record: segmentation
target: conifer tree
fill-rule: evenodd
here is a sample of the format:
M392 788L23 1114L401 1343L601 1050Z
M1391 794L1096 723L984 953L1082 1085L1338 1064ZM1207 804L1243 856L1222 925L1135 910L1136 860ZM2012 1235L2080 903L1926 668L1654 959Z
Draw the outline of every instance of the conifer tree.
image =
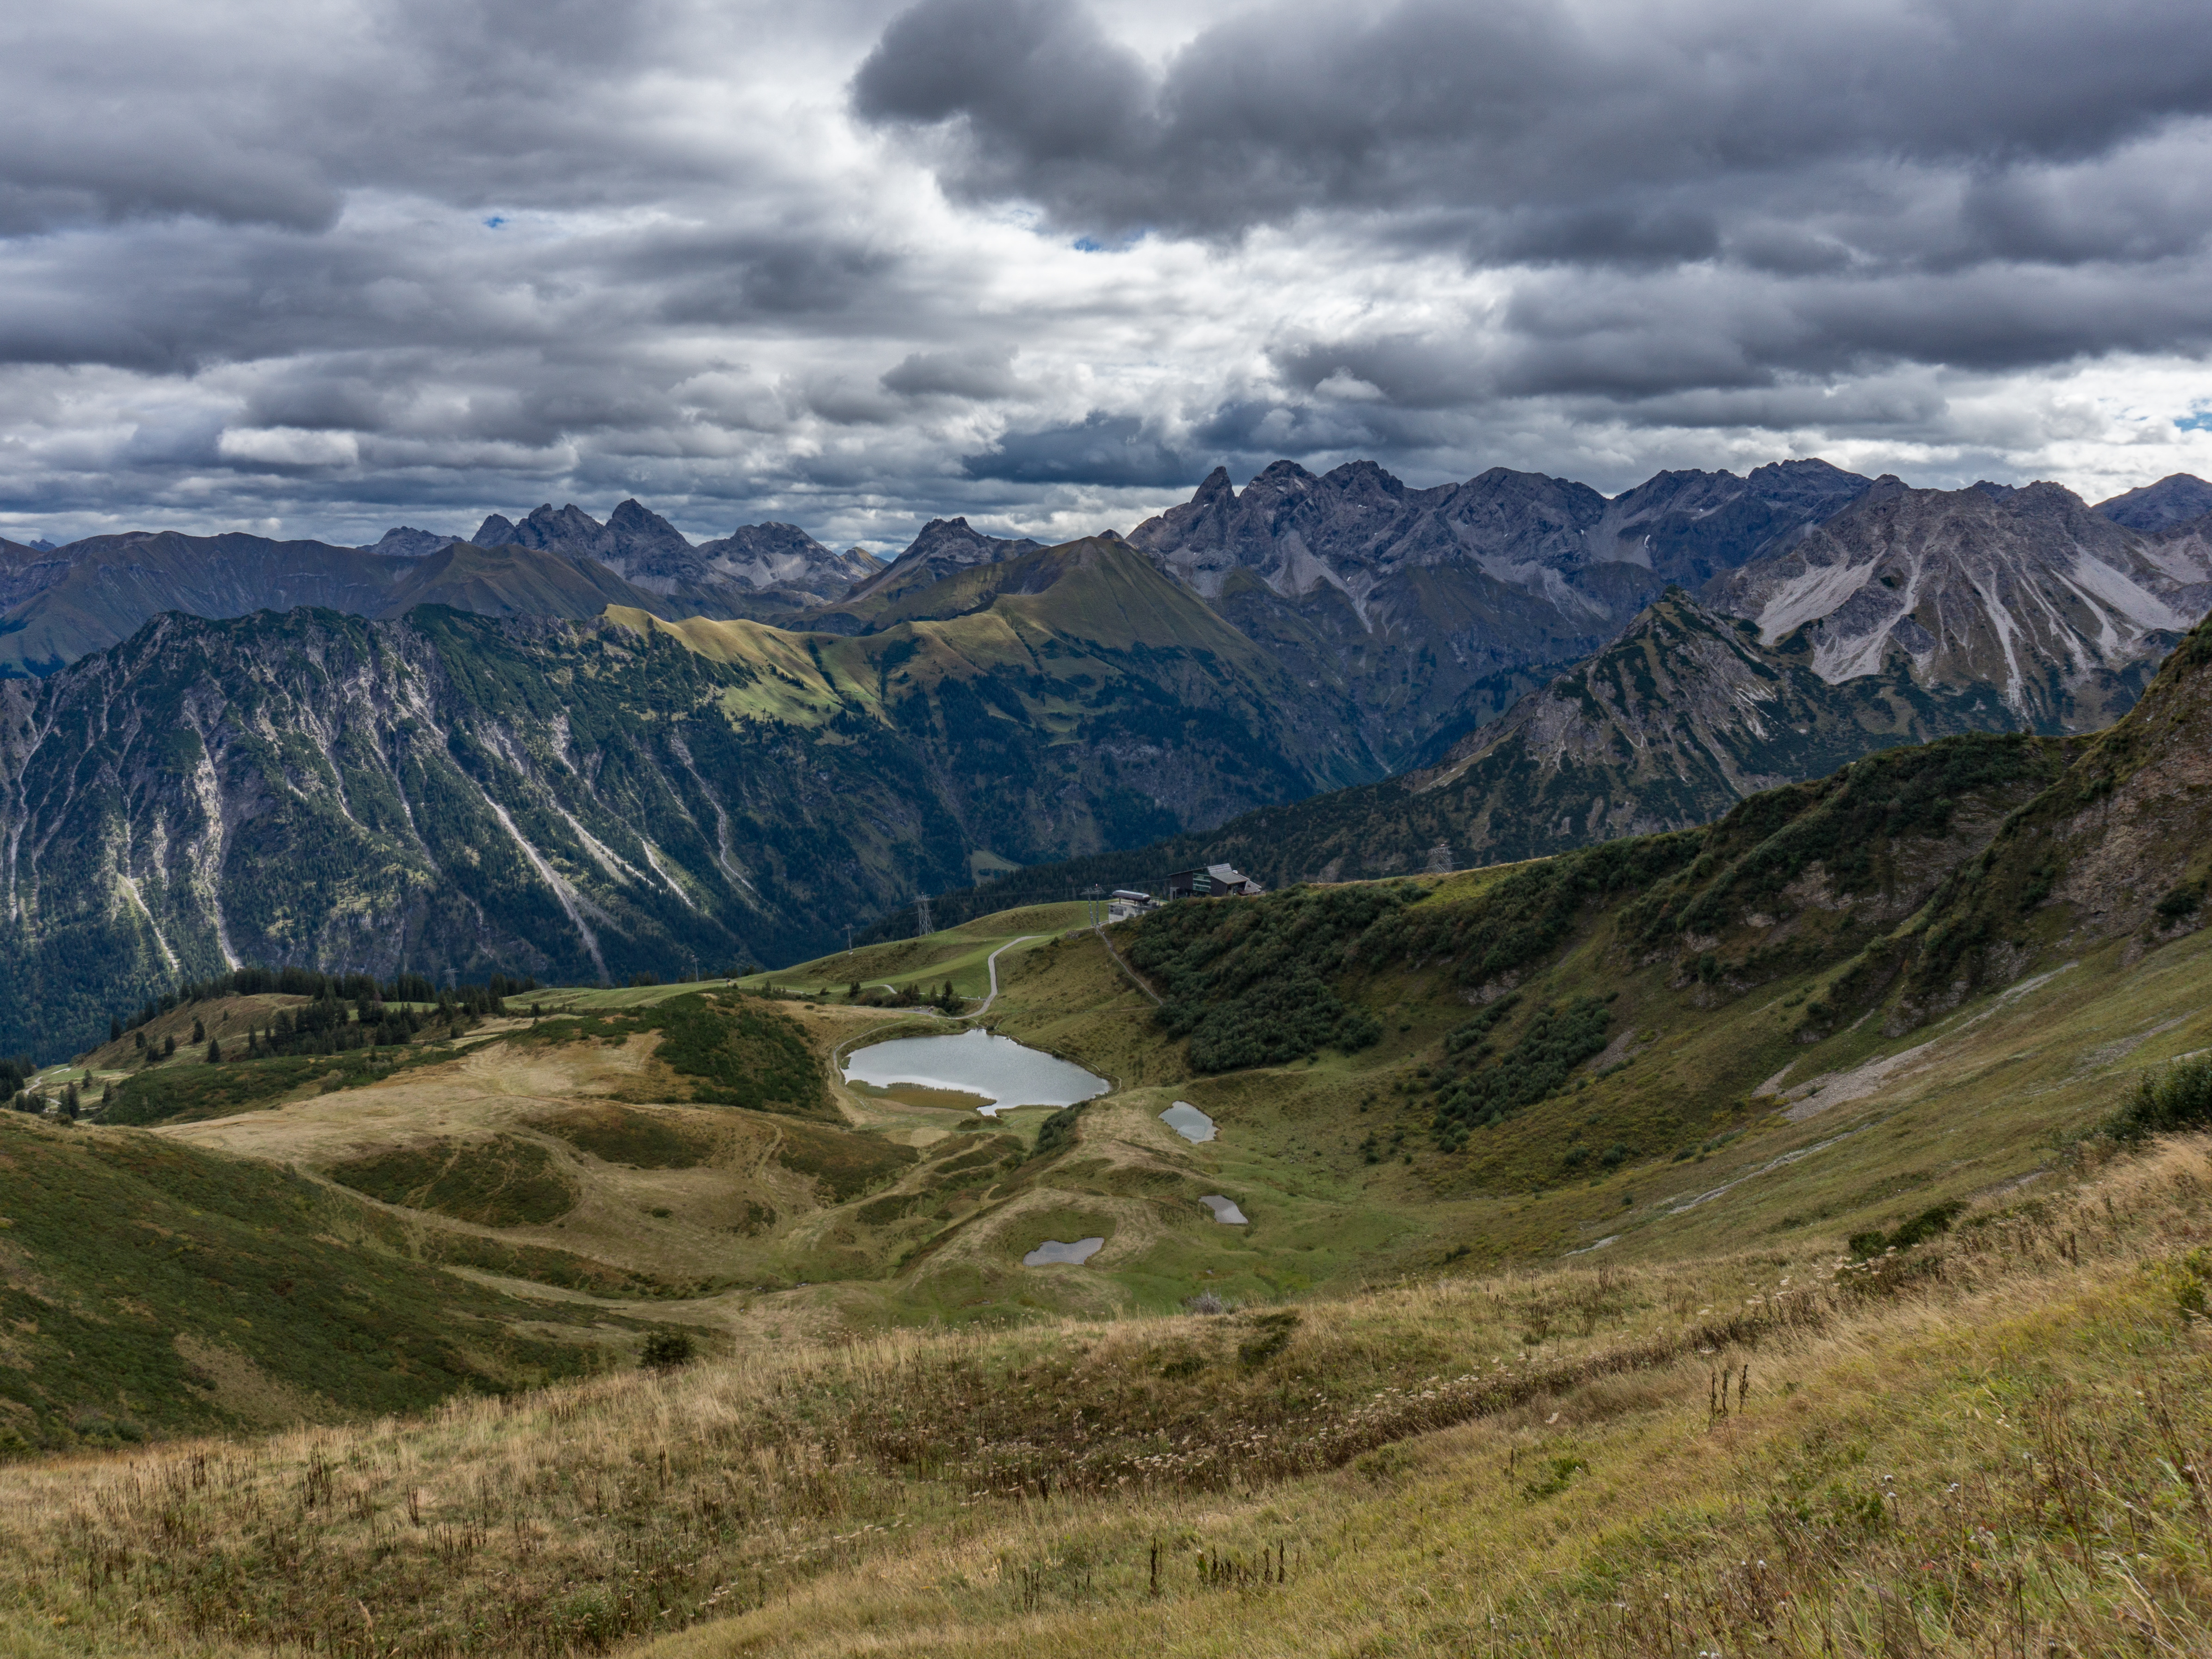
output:
M203 1021L196 1016L191 1040L193 1044L204 1043L207 1039L205 1029Z
M222 1059L220 1039L210 1039L208 1045L206 1059L209 1064L216 1064L221 1062Z

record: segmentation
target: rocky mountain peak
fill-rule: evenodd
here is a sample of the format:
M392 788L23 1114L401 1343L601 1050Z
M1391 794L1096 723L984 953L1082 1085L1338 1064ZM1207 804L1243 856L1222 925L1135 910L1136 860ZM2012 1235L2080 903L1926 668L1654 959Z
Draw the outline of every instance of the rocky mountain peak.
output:
M1358 460L1341 465L1323 476L1318 482L1346 494L1373 495L1397 501L1407 494L1407 485L1373 460Z
M1193 497L1191 505L1195 506L1224 501L1233 505L1236 494L1226 466L1217 465L1200 483Z
M364 545L359 550L380 556L420 558L439 552L459 539L457 536L433 532L410 526L396 526L387 530L376 543Z
M614 509L605 527L605 538L614 553L623 558L649 562L655 557L682 557L692 552L691 544L672 524L634 499L625 500Z
M1700 586L1719 573L1773 552L1850 504L1869 488L1869 481L1818 460L1772 464L1741 478L1728 471L1667 471L1607 501L1589 535L1589 556L1593 561L1618 560L1646 567L1660 580Z
M995 538L975 529L963 516L930 520L896 558L855 587L849 597L855 602L874 599L885 599L926 586L966 568L1000 562L1040 548L1044 544L1029 538Z
M2178 473L2100 502L2094 511L2130 529L2153 532L2212 513L2212 483L2191 474Z
M571 503L556 511L550 503L542 504L515 526L513 543L537 550L563 552L596 557L607 549L606 527Z
M796 526L779 521L764 521L757 525L737 526L727 538L702 544L696 554L720 576L742 582L756 592L781 591L819 605L842 598L852 585L879 568L879 562L856 550L841 555L831 550Z
M1909 661L1914 681L1928 688L1994 684L2021 723L2047 731L2089 729L2106 724L2132 702L2160 654L2212 598L2212 557L2200 544L2173 542L2161 546L2094 512L2056 483L1952 491L1912 489L1887 478L1785 551L1728 573L1708 586L1708 599L1722 609L1754 620L1769 646L1802 629L1817 672L1833 684L1881 671L1893 653Z
M1497 466L1456 484L1414 489L1372 461L1347 463L1319 477L1287 459L1269 465L1238 493L1218 467L1188 501L1139 526L1130 543L1317 683L1343 682L1349 665L1372 665L1372 687L1352 667L1355 699L1374 699L1377 750L1401 765L1432 737L1470 719L1486 718L1520 689L1528 670L1570 660L1597 647L1670 580L1697 585L1802 533L1865 491L1869 481L1815 460L1779 464L1751 479L1697 471L1664 473L1612 501L1577 481ZM1437 665L1414 684L1401 672L1407 657Z

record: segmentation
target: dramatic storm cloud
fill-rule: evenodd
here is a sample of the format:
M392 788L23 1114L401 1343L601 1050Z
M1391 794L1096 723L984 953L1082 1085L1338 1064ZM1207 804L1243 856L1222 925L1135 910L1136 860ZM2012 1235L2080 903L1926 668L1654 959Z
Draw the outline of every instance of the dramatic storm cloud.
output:
M697 535L769 516L882 546L939 512L1042 535L1129 522L1184 494L1211 465L1373 457L1421 483L1507 464L1620 488L1662 465L1737 465L1804 453L1932 483L2053 476L2096 496L2184 469L2212 475L2212 55L2199 4L1735 3L1077 4L1073 0L826 0L805 9L737 3L304 0L177 7L96 3L21 10L0 31L0 528L19 538L159 524L368 539L395 521L465 532L484 512L640 496Z

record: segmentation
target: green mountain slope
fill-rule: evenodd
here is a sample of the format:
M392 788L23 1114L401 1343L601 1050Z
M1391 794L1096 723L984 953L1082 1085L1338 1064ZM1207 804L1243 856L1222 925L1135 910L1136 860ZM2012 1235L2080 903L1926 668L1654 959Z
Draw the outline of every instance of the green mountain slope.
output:
M629 606L663 616L678 614L663 598L635 586L593 560L510 545L489 549L459 542L411 563L381 609L368 614L396 618L421 605L440 605L484 617L594 617L610 605Z
M753 623L668 623L628 607L595 621L495 620L429 606L385 623L313 611L211 622L172 616L46 679L1 687L0 815L10 851L0 1050L72 1050L152 990L244 961L480 977L494 969L568 982L677 975L808 954L909 892L970 880L979 861L1024 864L1134 842L1362 775L1339 729L1267 659L1125 548L1085 542L1008 566L1025 591L975 594L863 637L791 635ZM486 561L459 547L426 581L476 580ZM540 569L495 556L491 574Z
M868 1032L878 981L981 994L981 946L999 951L994 1030L1085 1064L1113 1086L1067 1119L1066 1139L966 1188L927 1159L847 1222L860 1248L902 1267L868 1310L1012 1306L1165 1310L1196 1291L1269 1298L1436 1268L1457 1258L1516 1261L1599 1247L1643 1258L1739 1249L1747 1237L1828 1263L1850 1234L1903 1228L1924 1212L1999 1191L2048 1164L2056 1138L2094 1126L2153 1067L2212 1042L2202 987L2212 934L2079 927L2057 973L1960 989L1942 1009L1916 1009L1905 975L1862 983L1893 939L1937 927L1982 868L2068 791L2094 739L1980 732L1883 750L1823 778L1753 794L1709 826L1604 842L1548 858L1454 874L1286 889L1257 899L1182 901L1097 934L1061 934L1069 909L1002 913L922 939L868 944L763 976L822 1000L813 1019ZM1045 1276L1020 1263L1040 1238L1108 1240L1083 1273ZM887 1122L957 1126L957 1102L892 1091L869 1104ZM1158 1115L1180 1100L1210 1115L1218 1136L1193 1146L1164 1129ZM2204 750L2201 728L2164 726L2153 747L2183 765ZM1227 1231L1200 1205L1206 1194L1236 1201L1249 1223Z
M1791 781L1820 775L1874 750L1963 732L2009 730L2015 722L1993 687L1954 696L1922 689L1899 659L1878 673L1832 685L1815 672L1802 636L1765 649L1750 623L1711 613L1677 587L1645 609L1621 636L1457 744L1437 765L1403 776L1274 807L1146 848L1021 872L974 891L940 896L935 913L947 921L1008 904L1063 899L1094 884L1158 890L1170 870L1226 860L1273 887L1302 880L1351 880L1517 861L1609 839L1708 823L1748 794ZM881 926L887 933L913 926L910 916L890 916Z
M1872 1004L1884 1007L1886 1030L1899 1035L1954 1007L1972 991L2008 985L2038 969L2051 969L2106 942L2120 941L2129 962L2203 927L2212 888L2212 623L2200 623L2167 658L2140 702L2118 724L2083 743L2064 775L2002 825L1985 853L1948 880L1925 912L1869 946L1829 1000L1835 1021Z
M248 1142L379 1185L428 1227L469 1197L362 1143L472 1110L574 1152L562 1166L605 1194L599 1237L665 1253L758 1223L742 1247L806 1269L655 1308L702 1335L702 1365L227 1450L203 1491L191 1449L7 1474L15 1520L7 1590L64 1640L108 1651L252 1639L423 1650L647 1638L664 1654L842 1653L886 1638L945 1653L1158 1651L1163 1629L1186 1644L1304 1651L1321 1630L1378 1651L2087 1651L2204 1647L2203 1522L2186 1475L2204 1422L2203 1136L2128 1153L2087 1132L2142 1085L2212 1048L2212 937L2191 911L2212 698L2212 629L2199 629L2160 672L2135 720L2097 738L1984 733L1889 748L1821 779L1752 794L1710 826L1613 841L1511 866L1179 903L1098 935L1048 912L840 954L787 981L974 973L976 946L1002 939L994 1027L1092 1067L1111 1087L1083 1107L987 1122L939 1089L848 1088L830 1073L853 1045L938 1028L822 996L778 1012L811 1042L850 1134L782 1117L710 1170L686 1113L648 1100L633 1027L710 994L691 987L562 994L559 1015L444 1070L386 1082L381 1115L337 1095L163 1134L190 1147ZM1980 915L1992 930L1950 1007L1917 1000L1914 961L1869 978L1887 940L1922 941ZM803 1214L756 1215L714 1188L789 1127L808 1178ZM65 1334L145 1316L88 1271L82 1328L33 1308ZM1025 1261L1042 1241L1097 1240L1083 1266ZM1179 1101L1212 1118L1213 1138L1188 1142L1160 1120ZM574 1101L527 1099L561 1066ZM1007 1570L975 1571L979 1527ZM255 1188L273 1232L295 1214Z
M589 1368L591 1346L583 1332L560 1338L561 1312L529 1309L534 1335L513 1328L526 1316L511 1299L425 1267L409 1252L407 1232L368 1206L266 1164L230 1158L130 1130L52 1128L13 1114L0 1114L0 1267L8 1328L0 1379L0 1453L134 1440L149 1432L204 1431L422 1407L459 1391L499 1391Z

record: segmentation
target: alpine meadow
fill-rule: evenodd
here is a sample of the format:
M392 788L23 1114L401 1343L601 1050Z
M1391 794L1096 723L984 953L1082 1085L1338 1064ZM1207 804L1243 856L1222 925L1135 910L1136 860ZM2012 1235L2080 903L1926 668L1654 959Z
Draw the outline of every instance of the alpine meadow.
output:
M1985 13L1959 0L1746 13L1725 1L892 0L854 8L337 1L283 17L99 0L11 20L0 59L0 1659L2121 1659L2212 1651L2212 49L2179 0Z

